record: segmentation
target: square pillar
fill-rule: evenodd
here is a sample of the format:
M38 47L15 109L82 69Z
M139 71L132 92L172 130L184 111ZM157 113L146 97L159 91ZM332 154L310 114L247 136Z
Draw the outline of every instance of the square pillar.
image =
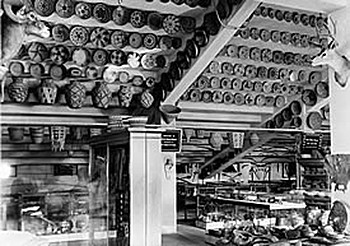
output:
M162 153L163 158L162 165L164 169L163 173L162 182L162 234L171 234L177 232L177 213L176 209L177 204L176 177L176 153ZM170 164L174 165L170 169Z
M161 150L161 135L162 129L148 128L142 126L132 127L129 128L130 136L130 245L135 246L161 246L162 220L162 182L164 174L163 161Z

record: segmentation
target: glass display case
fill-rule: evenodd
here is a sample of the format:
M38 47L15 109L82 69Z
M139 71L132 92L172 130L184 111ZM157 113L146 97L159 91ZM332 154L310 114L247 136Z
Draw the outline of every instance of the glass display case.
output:
M127 130L120 133L112 133L91 138L89 144L85 143L79 150L74 150L68 157L68 152L53 152L44 145L40 146L30 146L41 151L40 153L26 152L26 159L30 159L30 164L21 163L25 158L20 159L15 167L17 171L16 175L0 179L0 231L9 235L13 240L20 239L18 235L34 237L39 241L45 242L44 246L124 246L129 245L129 142ZM45 155L47 161L39 164L32 164ZM26 148L26 144L18 143L16 149Z
M125 132L118 133L95 137L91 142L90 155L90 176L89 189L90 211L89 216L90 232L89 236L91 245L121 245L119 246L129 245L129 177L128 134Z

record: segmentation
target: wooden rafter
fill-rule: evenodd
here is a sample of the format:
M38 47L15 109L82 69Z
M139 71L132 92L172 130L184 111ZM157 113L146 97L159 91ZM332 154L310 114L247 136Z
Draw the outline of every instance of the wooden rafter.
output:
M318 103L307 110L307 113L314 111L317 111L324 107L328 104L329 104L330 100L330 96L328 97L323 99L317 102Z
M263 127L264 127L269 120L273 120L275 117L277 115L283 111L283 110L286 106L285 104L285 106L280 108L275 112L267 118L258 126ZM296 96L293 101L297 101L301 103L302 104L303 104L301 100L301 96Z
M213 112L226 114L228 113L232 113L232 111L236 113L243 114L251 114L270 115L274 113L274 111L272 107L264 107L254 106L238 105L232 104L228 105L226 104L212 103L196 102L192 102L187 101L183 102L179 102L178 106L181 107L182 111L185 112L193 112L191 113L200 112L207 112L211 113Z
M215 38L207 49L203 53L196 62L191 68L185 75L179 83L165 100L164 104L175 104L196 79L203 71L213 59L213 55L217 54L235 34L237 30L230 27L240 27L253 12L257 8L261 1L255 0L246 0L245 2L232 18L227 25L230 26L228 27L224 27L221 31Z
M233 149L229 147L228 147L224 149L216 155L214 156L201 166L199 172L201 172L206 167L210 165L216 160L223 157L228 153L229 153L234 150Z
M207 177L210 178L224 170L233 164L240 161L242 159L249 153L251 152L262 145L266 143L275 137L275 135L273 134L270 134L266 135L262 135L261 138L258 143L255 144L251 146L248 146L245 148L243 150L240 154L236 155L236 156L220 166L220 167L210 173Z

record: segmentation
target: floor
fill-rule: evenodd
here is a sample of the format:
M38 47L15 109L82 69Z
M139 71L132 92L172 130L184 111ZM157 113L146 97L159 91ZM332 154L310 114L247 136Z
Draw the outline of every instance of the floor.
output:
M179 224L178 227L178 232L177 234L173 234L163 235L162 238L162 246L202 246L216 245L214 244L217 239L211 236L206 235L204 230L187 225L183 225Z

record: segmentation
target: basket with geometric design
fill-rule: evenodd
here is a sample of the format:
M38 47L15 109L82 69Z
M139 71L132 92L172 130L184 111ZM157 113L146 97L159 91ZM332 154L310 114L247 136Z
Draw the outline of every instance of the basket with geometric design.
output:
M37 88L37 94L39 102L43 104L54 104L56 99L57 93L57 87L53 82L45 81Z
M95 107L100 108L107 108L112 98L112 93L107 86L107 84L103 82L96 82L96 86L93 88L92 93L92 100Z
M82 107L86 97L86 87L82 84L77 81L73 81L66 87L65 96L66 101L69 107L74 108L80 108Z
M66 128L63 126L52 126L50 127L51 145L51 149L54 151L63 151L66 137Z
M228 135L228 139L230 148L235 149L239 149L243 148L244 140L245 133L243 132L229 132Z
M8 93L9 96L12 101L19 103L25 102L28 96L28 85L23 82L22 79L17 79L9 85L7 89Z

